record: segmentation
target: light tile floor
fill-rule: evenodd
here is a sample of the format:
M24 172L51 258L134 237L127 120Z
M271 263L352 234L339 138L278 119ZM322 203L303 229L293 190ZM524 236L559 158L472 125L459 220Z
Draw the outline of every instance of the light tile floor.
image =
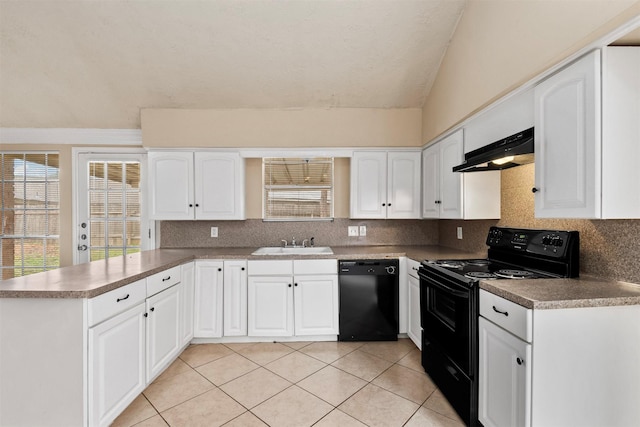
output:
M421 367L419 351L409 339L402 339L396 342L327 342L203 344L189 346L171 366L146 389L114 422L113 426L270 426L317 427L340 426L440 426L453 427L465 426Z

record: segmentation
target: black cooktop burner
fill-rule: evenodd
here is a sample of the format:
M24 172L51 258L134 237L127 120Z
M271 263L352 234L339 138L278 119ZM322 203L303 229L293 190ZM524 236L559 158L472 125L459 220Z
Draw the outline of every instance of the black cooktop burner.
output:
M471 259L467 260L439 260L426 262L427 265L431 264L436 267L445 269L453 273L457 276L475 280L488 279L531 279L545 277L551 277L543 273L525 270L520 267L487 259Z
M499 277L511 279L516 279L537 278L536 274L529 271L522 270L502 269L495 272L495 275Z
M485 259L475 259L473 260L468 260L464 261L467 265L480 266L488 266L490 262L489 260Z
M493 279L498 277L494 274L487 272L469 272L465 274L465 277L473 279Z
M466 261L458 260L438 260L434 262L440 266L446 268L456 269L460 269L463 268L466 263Z

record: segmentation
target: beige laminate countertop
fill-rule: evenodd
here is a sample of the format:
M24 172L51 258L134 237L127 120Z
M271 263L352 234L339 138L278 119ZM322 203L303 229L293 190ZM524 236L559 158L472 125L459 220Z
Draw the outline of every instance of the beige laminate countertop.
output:
M633 305L640 305L640 285L617 281L606 280L589 276L583 276L579 278L569 279L560 278L556 279L493 280L481 280L480 288L527 308L536 309L555 309L589 307Z
M439 246L333 246L334 255L256 256L251 255L257 248L251 247L229 248L206 248L158 249L59 269L0 282L0 298L91 298L175 266L197 259L246 259L251 260L266 259L273 260L296 259L366 259L407 257L419 261L426 259L454 259L485 258L487 253L470 253ZM640 285L585 276L575 279L495 280L482 280L479 287L528 308L541 309L550 309L623 305L640 305Z
M453 258L472 258L485 256L485 254L475 254L438 246L350 246L346 247L332 247L334 255L262 256L254 256L250 254L258 248L253 247L235 248L213 248L159 249L83 264L61 268L42 273L7 280L0 282L0 298L90 298L144 278L150 275L195 259L281 259L360 259L393 258L407 256L415 260Z

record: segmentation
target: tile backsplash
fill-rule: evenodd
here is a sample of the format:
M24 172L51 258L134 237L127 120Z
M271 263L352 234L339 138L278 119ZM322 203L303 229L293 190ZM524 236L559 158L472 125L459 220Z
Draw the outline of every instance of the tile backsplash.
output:
M484 242L489 227L493 225L522 228L569 230L579 230L581 239L580 260L582 273L618 280L640 283L640 220L600 220L538 219L534 218L534 197L531 191L534 181L534 165L530 164L501 171L501 195L502 211L500 220L360 220L340 219L324 222L264 222L258 219L242 221L162 221L161 226L161 248L203 247L245 247L278 246L283 238L289 241L295 236L297 242L314 237L317 246L395 245L441 245L471 252L484 252L487 248ZM367 234L363 237L347 237L347 226L367 225ZM219 238L209 238L212 225L219 228ZM457 226L463 227L463 240L456 239Z
M601 277L640 283L640 220L588 220L566 219L535 219L534 214L534 196L531 190L534 186L534 163L501 171L501 219L497 221L469 221L443 220L439 222L439 243L443 245L465 250L481 250L485 248L484 241L489 226L494 225L510 227L542 229L575 230L580 232L580 255L581 272ZM463 240L456 240L456 226L463 226Z
M305 239L315 238L315 246L388 245L438 245L438 220L362 220L336 219L332 221L302 222L266 222L256 219L242 221L162 221L160 231L162 248L205 247L245 247L278 246L283 238L290 241L294 236L299 245ZM366 236L347 237L347 226L367 226ZM211 226L218 227L219 238L209 238Z

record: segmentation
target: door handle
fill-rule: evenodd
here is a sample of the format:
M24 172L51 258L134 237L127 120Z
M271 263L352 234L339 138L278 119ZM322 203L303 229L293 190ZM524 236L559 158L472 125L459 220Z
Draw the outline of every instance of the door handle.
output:
M86 251L88 249L87 245L81 244L82 245L78 245L77 249L79 250L77 251Z

